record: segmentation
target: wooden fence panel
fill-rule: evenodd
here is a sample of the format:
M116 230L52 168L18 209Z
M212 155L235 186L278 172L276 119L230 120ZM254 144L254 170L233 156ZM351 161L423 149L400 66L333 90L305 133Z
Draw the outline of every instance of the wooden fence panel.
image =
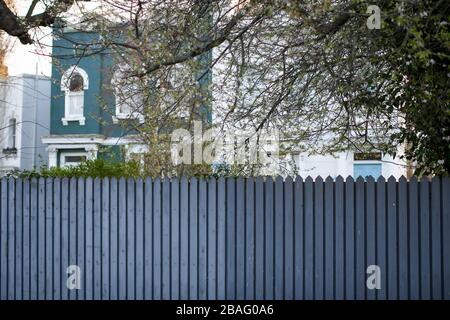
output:
M1 300L42 299L263 299L450 299L450 178L416 179L357 178L305 178L231 178L183 179L65 178L0 179L0 296ZM71 288L73 271L69 266L80 267L78 289Z

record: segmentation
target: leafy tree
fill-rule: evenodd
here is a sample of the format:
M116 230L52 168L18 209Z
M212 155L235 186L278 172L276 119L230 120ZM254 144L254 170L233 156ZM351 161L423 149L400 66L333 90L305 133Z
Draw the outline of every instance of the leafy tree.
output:
M366 12L372 1L352 0L321 1L303 0L225 0L141 1L107 0L96 10L84 13L82 28L88 26L101 34L101 41L95 44L115 51L117 62L127 65L126 73L115 87L127 88L122 93L141 97L141 102L133 106L146 117L145 123L131 123L149 147L162 148L168 144L160 142L162 128L192 127L192 120L201 118L205 107L214 110L214 125L224 131L252 130L257 133L266 128L275 127L282 129L284 153L302 151L314 153L333 153L344 150L371 151L376 150L407 159L417 174L450 174L450 165L449 54L449 2L442 0L422 0L408 1L380 0L375 3L381 11L381 29L369 29L366 24L371 14ZM167 152L154 153L154 162L168 167ZM206 95L201 83L206 78L211 79Z

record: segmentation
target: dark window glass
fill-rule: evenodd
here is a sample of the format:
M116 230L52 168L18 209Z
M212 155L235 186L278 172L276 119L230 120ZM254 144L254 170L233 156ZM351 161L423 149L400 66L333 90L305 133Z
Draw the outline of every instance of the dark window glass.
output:
M354 160L381 160L382 156L383 155L379 152L370 152L368 153L354 153Z
M65 162L68 163L77 163L82 162L86 160L86 156L65 156Z
M16 148L16 120L17 119L13 118L9 120L9 146L7 147L12 148Z
M84 82L83 78L80 74L76 73L74 73L70 78L69 89L70 91L75 92L81 91L83 90Z

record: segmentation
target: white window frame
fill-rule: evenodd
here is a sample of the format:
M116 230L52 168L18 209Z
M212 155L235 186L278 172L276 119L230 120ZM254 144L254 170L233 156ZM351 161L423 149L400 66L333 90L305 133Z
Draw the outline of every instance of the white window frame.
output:
M61 81L61 91L64 91L65 95L65 114L62 120L63 125L68 125L69 122L74 121L78 121L80 125L85 125L84 108L84 95L85 91L89 89L89 79L88 75L85 70L77 66L72 66L64 72ZM83 90L79 92L71 92L69 89L69 85L71 74L77 73L82 76L83 80ZM75 96L81 96L83 103L81 108L82 110L82 114L70 114L70 99Z
M115 103L115 113L112 118L113 122L113 123L117 124L121 120L139 119L139 123L144 123L144 117L142 113L137 111L123 112L122 111L122 106L127 103L126 101L122 101L122 103L118 103L116 84L118 77L120 77L120 73L122 73L124 69L125 71L126 66L119 66L119 67L114 73L112 77L111 84L114 91Z
M87 161L89 159L89 155L87 151L61 151L60 154L60 167L70 167L75 166L80 164L81 162L74 164L76 163L69 163L71 164L66 163L65 158L65 157L70 156L85 156Z

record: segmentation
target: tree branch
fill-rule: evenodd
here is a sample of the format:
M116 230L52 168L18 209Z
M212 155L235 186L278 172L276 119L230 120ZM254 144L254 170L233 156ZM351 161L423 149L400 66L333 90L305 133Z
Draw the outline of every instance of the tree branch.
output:
M19 17L12 12L6 4L4 0L0 0L0 30L3 30L11 36L16 37L20 40L22 44L30 44L34 42L29 34L29 30L36 27L44 27L51 26L55 21L56 17L62 13L68 11L73 4L75 0L55 0L51 5L47 6L44 12L34 15L32 13L38 1L33 1L30 6L26 16L24 17Z
M0 0L0 30L4 30L6 32L10 35L18 38L24 44L31 44L32 40L28 33L28 30L24 26L24 25L19 22L18 18L9 8L4 1L5 0Z

